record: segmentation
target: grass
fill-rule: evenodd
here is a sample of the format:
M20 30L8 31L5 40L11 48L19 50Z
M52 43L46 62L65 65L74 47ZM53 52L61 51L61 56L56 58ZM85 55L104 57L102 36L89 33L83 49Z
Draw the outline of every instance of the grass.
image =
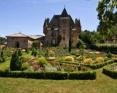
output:
M56 80L58 81L54 80L41 80L31 79L15 78L0 78L0 93L116 93L117 91L117 80L111 79L110 77L106 76L103 74L101 72L102 69L96 71L97 73L97 79L95 80Z

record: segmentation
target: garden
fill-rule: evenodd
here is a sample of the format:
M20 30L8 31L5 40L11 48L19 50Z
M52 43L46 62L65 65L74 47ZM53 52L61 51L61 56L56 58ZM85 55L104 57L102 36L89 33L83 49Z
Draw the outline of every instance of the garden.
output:
M104 52L94 51L87 49L80 48L78 49L72 49L71 53L70 51L69 53L68 49L64 49L59 47L47 47L49 48L44 48L40 49L36 48L28 49L22 49L4 48L0 51L0 76L3 77L17 77L26 78L45 79L54 79L58 80L65 79L80 79L82 80L87 79L85 80L89 79L91 80L96 79L96 72L95 70L102 68L107 65L110 64L116 63L116 61L114 61L116 57L116 55L115 54L111 54L111 52L106 53Z

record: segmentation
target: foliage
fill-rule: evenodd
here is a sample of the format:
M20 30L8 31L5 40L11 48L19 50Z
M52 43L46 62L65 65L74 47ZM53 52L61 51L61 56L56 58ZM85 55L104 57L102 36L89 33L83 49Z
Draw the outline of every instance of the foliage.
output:
M38 64L42 66L49 64L48 63L45 57L40 57L38 60Z
M56 72L57 70L57 68L50 65L46 65L44 71L49 72Z
M69 79L80 79L84 80L91 79L96 79L96 72L84 72L76 73L78 72L73 72L69 74Z
M29 68L30 67L29 63L25 62L22 64L22 70L25 70Z
M15 51L12 55L12 57L10 63L10 70L14 71L15 70L21 70L22 66L22 62L21 59L18 54L18 51Z
M87 64L92 64L93 62L92 58L86 58L88 59L84 59L84 63Z
M49 50L48 52L48 56L51 57L55 57L55 52L53 50Z
M113 78L117 79L117 63L107 66L103 69L103 73Z
M108 52L107 55L108 58L112 58L112 56L111 52Z
M0 51L0 63L5 62L5 58L4 53L3 51Z
M98 27L98 29L106 32L107 30L108 29L112 27L113 25L117 24L117 20L116 22L117 18L117 1L115 0L100 0L98 4L97 10L98 12L98 17L100 21L100 23Z
M97 57L95 61L95 63L104 63L104 58L102 57Z
M2 37L0 37L0 44L5 44L6 40L6 38Z
M18 51L18 55L21 56L22 56L22 52L19 48L17 51Z
M37 50L38 49L33 48L32 51L31 55L32 55L36 57L38 53Z
M34 41L32 44L32 48L36 48L36 50L39 46L39 42L38 41Z
M14 71L10 72L0 72L0 76L3 77L12 77L27 78L42 79L51 79L58 80L73 79L84 80L85 78L85 80L89 79L93 80L91 79L96 79L96 73L94 72L81 72L83 73L76 72L72 73L62 72L25 72L17 71Z
M64 59L64 61L73 62L75 61L73 56L65 56Z

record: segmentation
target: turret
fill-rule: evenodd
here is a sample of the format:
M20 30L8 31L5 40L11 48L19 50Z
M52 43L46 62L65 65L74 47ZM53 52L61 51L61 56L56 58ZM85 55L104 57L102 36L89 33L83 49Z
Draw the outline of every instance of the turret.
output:
M43 29L43 33L45 33L46 35L48 24L49 26L49 18L46 18L44 22Z
M76 19L75 18L75 23L76 27L79 31L80 33L81 31L81 27L80 20Z
M68 17L69 16L66 9L64 8L61 14L61 17Z

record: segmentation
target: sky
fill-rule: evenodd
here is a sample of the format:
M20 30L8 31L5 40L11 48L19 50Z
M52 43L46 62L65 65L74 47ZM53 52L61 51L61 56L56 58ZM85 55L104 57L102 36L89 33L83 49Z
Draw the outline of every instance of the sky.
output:
M96 8L98 3L98 0L0 0L0 36L6 36L14 33L21 32L28 35L43 35L43 25L45 18L49 18L48 17L51 19L55 14L61 14L61 13L64 8L65 7L68 12L73 18L75 21L75 17L76 18L80 19L82 27L82 30L86 30L85 29L92 31L96 30L98 25L98 21Z

